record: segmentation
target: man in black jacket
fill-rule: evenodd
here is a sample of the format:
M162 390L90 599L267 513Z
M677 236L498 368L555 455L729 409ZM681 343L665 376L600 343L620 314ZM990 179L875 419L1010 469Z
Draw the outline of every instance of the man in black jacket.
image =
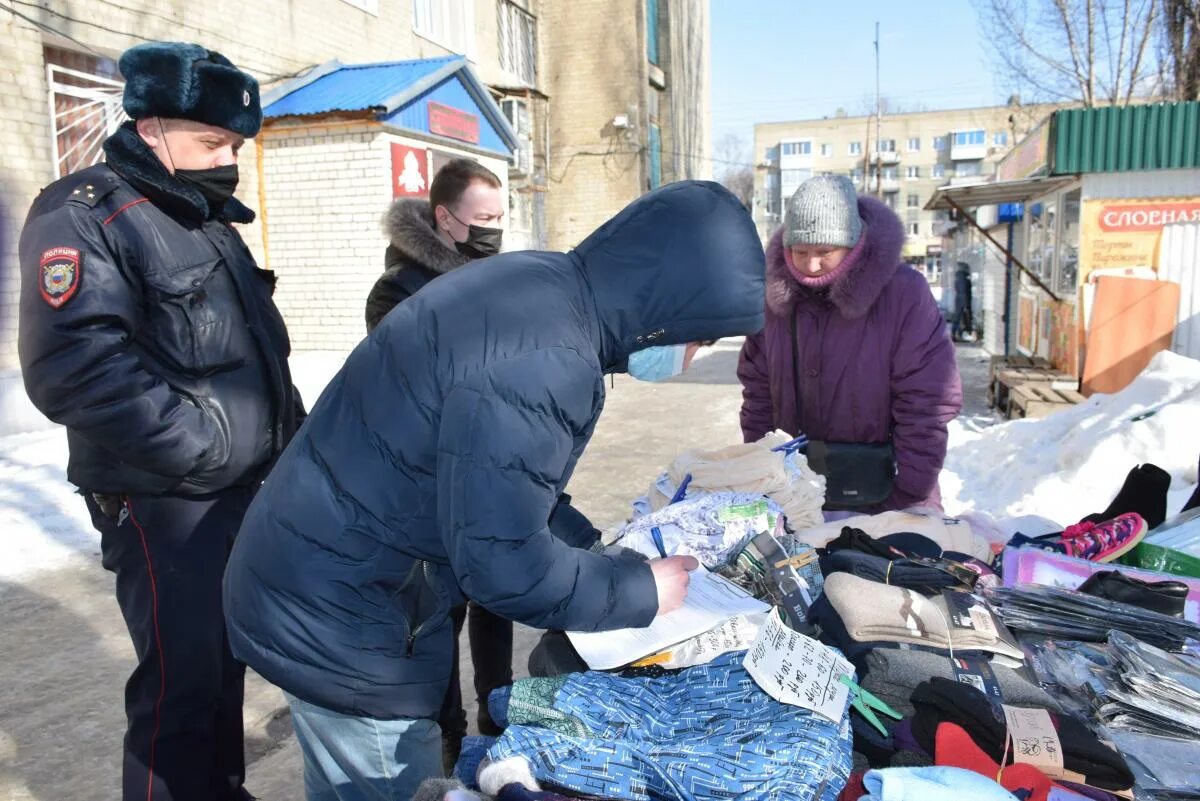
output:
M443 166L434 177L428 201L402 198L393 202L383 218L383 229L390 242L385 253L385 270L368 295L366 314L368 332L372 331L395 306L415 293L435 278L476 259L494 255L500 251L505 203L500 179L491 171L471 159L456 159Z
M271 298L275 278L259 268L231 223L250 223L254 214L235 198L238 148L259 130L262 117L257 82L219 54L188 43L150 43L129 50L120 59L129 121L104 143L106 162L65 177L42 191L29 212L20 243L22 287L19 349L26 391L45 416L66 427L70 449L68 479L79 488L101 537L102 564L116 574L116 594L139 660L126 688L124 799L244 799L243 708L244 667L232 658L224 626L220 583L237 530L257 489L304 416L289 373L287 329Z
M382 221L390 242L385 254L386 269L369 294L366 310L368 332L372 332L388 313L433 280L477 258L493 255L500 249L504 203L501 181L494 173L471 159L457 159L440 168L431 184L429 201L399 198L390 205ZM458 636L467 620L478 712L477 721L481 734L496 736L502 731L490 718L486 701L493 690L512 683L513 624L476 604L453 609L452 616L455 628L453 671L438 722L442 734L444 766L448 775L456 764L467 727L459 675Z

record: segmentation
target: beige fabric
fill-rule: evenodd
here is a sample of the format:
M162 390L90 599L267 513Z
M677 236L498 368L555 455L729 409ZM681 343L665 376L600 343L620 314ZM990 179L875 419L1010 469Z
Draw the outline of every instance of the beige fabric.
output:
M824 595L843 622L850 637L859 642L895 642L944 649L983 650L1018 660L1023 659L1023 653L991 633L974 629L955 629L952 636L948 632L950 616L944 596L927 598L911 590L878 583L848 573L836 572L825 578Z
M983 538L974 533L969 522L939 515L926 515L897 511L873 515L865 515L843 519L820 525L798 532L795 540L820 548L839 535L843 527L856 528L875 538L903 532L917 533L927 537L939 545L943 550L963 553L989 563L993 555L990 544Z
M667 471L673 484L678 487L688 473L693 477L689 488L714 492L738 492L764 495L777 503L783 510L791 527L796 530L820 524L823 520L822 508L825 500L825 478L809 468L803 455L796 455L802 478L794 479L786 469L784 453L770 450L792 439L785 434L775 431L755 443L737 445L713 451L687 451L678 456ZM671 501L652 485L648 493L653 512L665 507Z

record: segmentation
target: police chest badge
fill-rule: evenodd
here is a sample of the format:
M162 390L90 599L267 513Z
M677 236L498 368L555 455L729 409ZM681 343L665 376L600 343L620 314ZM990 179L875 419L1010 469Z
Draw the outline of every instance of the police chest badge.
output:
M41 269L40 282L41 295L48 305L56 309L67 303L76 293L80 284L82 267L80 250L68 247L54 247L43 252L40 262Z

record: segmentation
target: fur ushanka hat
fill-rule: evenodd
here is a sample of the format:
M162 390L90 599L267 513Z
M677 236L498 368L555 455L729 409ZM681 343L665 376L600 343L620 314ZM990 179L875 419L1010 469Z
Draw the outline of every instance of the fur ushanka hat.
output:
M123 98L124 109L133 120L156 117L187 119L223 128L249 138L254 137L262 125L262 115L258 83L253 77L237 68L224 55L195 44L174 42L150 42L130 48L119 59L119 68L126 81Z

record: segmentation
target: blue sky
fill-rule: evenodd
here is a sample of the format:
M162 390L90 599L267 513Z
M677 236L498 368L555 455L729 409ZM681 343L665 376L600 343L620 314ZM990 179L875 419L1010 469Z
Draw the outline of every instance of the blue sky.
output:
M752 145L754 123L832 115L840 105L852 114L863 113L864 96L875 96L874 22L881 23L881 93L907 107L922 105L931 110L1003 103L1009 97L1002 81L995 81L977 15L970 0L715 0L711 0L713 141L717 144L726 133L735 132Z

